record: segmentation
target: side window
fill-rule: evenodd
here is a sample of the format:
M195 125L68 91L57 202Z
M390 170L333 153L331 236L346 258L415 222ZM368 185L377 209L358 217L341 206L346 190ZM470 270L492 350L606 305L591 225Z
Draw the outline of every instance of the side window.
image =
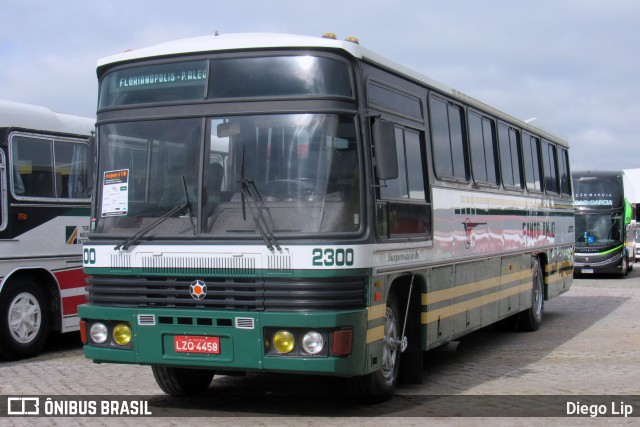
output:
M568 150L561 148L558 149L560 155L559 166L560 190L563 195L567 195L571 196L571 178L569 166Z
M87 168L89 151L87 144L56 140L54 142L55 166L55 190L56 198L81 199L90 198L88 169Z
M538 138L525 133L523 140L523 160L525 172L526 187L531 190L542 191L542 187L540 165L540 151L539 147L540 143Z
M438 97L430 96L430 118L432 131L434 163L436 175L441 178L446 177L468 180L466 153L463 135L463 109L455 104L450 104Z
M382 199L408 199L409 195L407 184L407 174L405 148L404 135L404 131L399 128L395 128L395 135L398 165L398 178L390 180L386 180L380 190L380 195Z
M557 154L555 145L554 145L544 139L542 144L544 177L545 188L548 192L559 193L559 189L557 169Z
M84 199L90 198L87 172L88 150L88 145L84 143L40 137L21 135L12 135L11 139L12 175L12 192L18 198Z
M367 86L367 96L369 103L374 104L394 114L405 116L420 121L423 119L421 103L419 99L408 94L374 81L370 81Z
M522 182L520 168L521 160L521 153L519 131L503 124L499 124L498 129L500 160L503 186L508 187L522 188Z
M468 116L469 141L471 158L472 170L475 181L493 184L498 184L496 168L495 139L495 129L493 120L479 115L471 111Z
M395 132L398 161L398 178L386 181L386 185L380 188L381 199L411 199L424 201L425 197L424 176L420 138L419 134L412 131L396 128Z
M380 199L377 208L378 233L384 237L389 237L407 235L431 235L431 229L430 224L431 212L425 189L425 179L426 175L424 146L422 134L412 130L395 127L395 139L398 161L398 178L380 183Z
M23 136L13 136L11 140L12 144L12 162L14 173L13 188L14 194L18 197L35 197L54 198L53 159L53 140Z
M6 174L6 165L5 161L4 152L0 149L0 231L5 230L7 223L7 197Z

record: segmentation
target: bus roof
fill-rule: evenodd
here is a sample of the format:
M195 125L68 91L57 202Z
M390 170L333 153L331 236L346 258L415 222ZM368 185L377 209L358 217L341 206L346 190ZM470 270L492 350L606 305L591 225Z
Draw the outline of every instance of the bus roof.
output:
M147 58L165 57L188 53L222 52L248 50L282 48L308 48L341 50L356 58L382 67L400 74L412 80L426 85L504 120L510 121L524 129L534 132L563 145L568 146L567 140L507 114L499 110L449 87L409 68L363 47L356 42L319 37L284 34L258 33L230 33L232 34L211 35L170 41L134 50L130 50L98 60L98 71L104 66Z
M320 37L282 34L260 33L237 33L231 34L211 35L175 40L121 53L98 60L98 67L109 64L144 58L175 55L175 54L246 50L274 48L318 48L341 49L349 53L356 58L361 58L361 47L356 43Z
M4 100L0 100L0 127L10 127L44 131L68 134L89 136L95 128L95 119L69 114L55 112L45 107L22 103Z

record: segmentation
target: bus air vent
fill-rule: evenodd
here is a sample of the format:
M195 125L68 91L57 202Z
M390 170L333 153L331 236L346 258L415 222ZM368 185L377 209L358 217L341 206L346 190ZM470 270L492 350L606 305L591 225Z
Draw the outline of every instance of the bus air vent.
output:
M140 314L136 317L138 317L138 325L143 326L155 326L156 324L155 316L154 315Z
M253 318L237 318L239 317L235 318L235 327L239 329L254 329L255 327Z

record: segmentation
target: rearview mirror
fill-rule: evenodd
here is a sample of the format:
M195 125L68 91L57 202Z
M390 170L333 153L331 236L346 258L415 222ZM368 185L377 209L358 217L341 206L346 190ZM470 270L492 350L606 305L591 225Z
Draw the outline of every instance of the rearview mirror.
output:
M372 129L373 143L375 152L376 170L376 174L379 180L396 179L398 176L398 165L395 136L395 127L392 122L381 120L376 120L373 124Z

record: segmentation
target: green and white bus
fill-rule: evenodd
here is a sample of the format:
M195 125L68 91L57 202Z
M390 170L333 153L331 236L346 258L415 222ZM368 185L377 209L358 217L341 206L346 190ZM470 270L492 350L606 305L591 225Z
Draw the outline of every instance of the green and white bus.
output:
M618 274L622 278L632 269L636 256L635 251L634 230L631 222L635 218L634 206L628 201L633 194L633 188L624 171L577 171L572 174L573 184L575 191L575 208L576 242L574 265L574 274L589 275L600 273Z
M416 383L422 381L422 352L506 318L528 331L537 329L542 321L544 301L567 291L572 283L574 224L567 142L363 48L353 39L261 34L233 34L180 40L115 55L99 61L97 72L100 88L97 121L97 179L90 236L84 248L84 266L88 277L88 303L80 307L85 356L98 362L150 365L159 386L169 394L192 394L207 390L215 373L260 372L331 375L345 377L354 394L372 402L391 397L399 380Z

